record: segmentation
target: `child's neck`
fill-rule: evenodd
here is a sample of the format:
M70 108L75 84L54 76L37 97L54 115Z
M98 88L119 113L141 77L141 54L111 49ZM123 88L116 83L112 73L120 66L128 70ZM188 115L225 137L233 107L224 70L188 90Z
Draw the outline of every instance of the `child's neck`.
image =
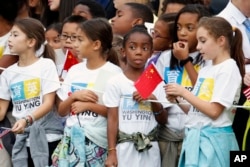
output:
M128 67L124 69L124 72L123 72L126 77L131 80L135 82L140 77L144 70L144 68L138 69L128 68Z
M101 57L97 59L88 59L86 60L86 64L87 68L92 70L100 68L102 66L106 63L106 60L103 58Z
M31 55L19 55L19 59L18 64L19 67L23 67L28 66L36 62L39 58L37 57L33 54Z

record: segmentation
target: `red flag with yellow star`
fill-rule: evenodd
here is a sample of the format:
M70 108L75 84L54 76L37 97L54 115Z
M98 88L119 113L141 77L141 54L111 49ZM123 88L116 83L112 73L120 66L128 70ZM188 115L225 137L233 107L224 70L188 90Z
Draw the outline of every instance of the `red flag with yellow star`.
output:
M74 56L70 50L67 50L65 63L64 64L63 70L64 70L68 71L70 68L72 66L78 63L79 63L79 62L75 56Z
M152 93L159 83L163 81L162 77L161 76L157 70L154 64L155 63L151 63L151 64L147 66L147 67L142 74L134 84L137 90L142 97L146 99L148 96L152 94Z

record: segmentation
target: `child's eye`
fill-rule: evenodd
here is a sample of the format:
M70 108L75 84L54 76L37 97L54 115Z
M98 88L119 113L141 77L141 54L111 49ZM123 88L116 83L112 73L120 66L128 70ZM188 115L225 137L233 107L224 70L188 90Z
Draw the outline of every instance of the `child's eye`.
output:
M189 26L187 27L189 31L193 31L194 29L194 27L193 26Z
M56 39L58 38L54 39L55 44L56 43L60 43L61 42L60 39Z
M145 51L148 51L150 49L147 47L143 47L144 52Z
M73 35L71 37L72 42L73 40L74 42L77 38L77 36Z
M200 40L201 43L205 43L207 41L203 40Z
M65 39L69 37L67 36L69 35L63 34L62 33L61 38Z
M80 36L76 36L76 39L81 42L83 41L82 37Z
M135 50L135 46L131 45L128 47L133 50Z
M180 31L181 30L181 26L177 25L176 29L177 27L177 31Z
M15 37L17 37L19 35L12 33L11 32L10 36Z
M198 41L201 43L205 43L206 41L206 39L202 37L198 38Z

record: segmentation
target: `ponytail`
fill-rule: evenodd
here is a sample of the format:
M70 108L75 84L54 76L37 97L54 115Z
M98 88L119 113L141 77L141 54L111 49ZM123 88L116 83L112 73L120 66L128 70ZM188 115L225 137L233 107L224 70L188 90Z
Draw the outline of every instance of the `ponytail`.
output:
M113 49L115 48L111 48L108 50L107 57L107 61L108 61L118 66L120 66L120 65L117 52Z
M52 60L54 63L55 61L55 52L51 46L47 43L43 46L45 47L44 50L43 54L42 54L44 58L48 58Z
M231 54L231 58L233 58L236 62L240 71L240 73L242 77L243 78L244 78L245 70L245 65L244 54L242 48L242 36L241 31L237 28L233 28L233 32L234 34L232 40L230 52Z

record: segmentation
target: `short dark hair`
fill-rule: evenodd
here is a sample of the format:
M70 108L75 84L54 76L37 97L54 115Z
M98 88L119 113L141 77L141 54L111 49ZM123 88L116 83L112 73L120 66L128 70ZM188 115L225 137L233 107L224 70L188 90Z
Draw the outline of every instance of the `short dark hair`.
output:
M125 5L129 6L133 11L133 16L136 18L142 18L143 20L143 22L148 22L153 23L154 20L153 11L146 5L138 3L134 3L130 2L132 3L125 3Z
M146 25L136 25L124 36L123 41L123 47L125 47L126 43L132 34L137 33L146 34L144 35L148 36L151 42L151 46L153 46L153 42L152 38L149 34L146 27L144 26Z
M90 0L78 0L75 6L80 5L84 5L88 7L91 15L92 15L93 18L100 17L106 17L106 14L104 9L101 4L97 3L96 1Z
M20 0L11 0L3 1L5 0L0 0L0 16L3 16L1 17L11 23L13 23L15 20L18 14L19 9L19 5L18 5Z
M61 33L62 29L62 23L58 22L57 23L53 23L46 28L46 31L51 30L55 30L59 33Z
M96 40L100 40L102 47L104 53L107 50L111 49L112 45L113 35L111 26L106 18L92 18L94 19L87 20L79 25L82 31L84 31L88 38L94 41Z
M72 15L70 16L65 18L63 22L62 21L62 26L63 28L64 24L69 23L74 23L79 24L87 20L87 19L81 16L77 15Z

